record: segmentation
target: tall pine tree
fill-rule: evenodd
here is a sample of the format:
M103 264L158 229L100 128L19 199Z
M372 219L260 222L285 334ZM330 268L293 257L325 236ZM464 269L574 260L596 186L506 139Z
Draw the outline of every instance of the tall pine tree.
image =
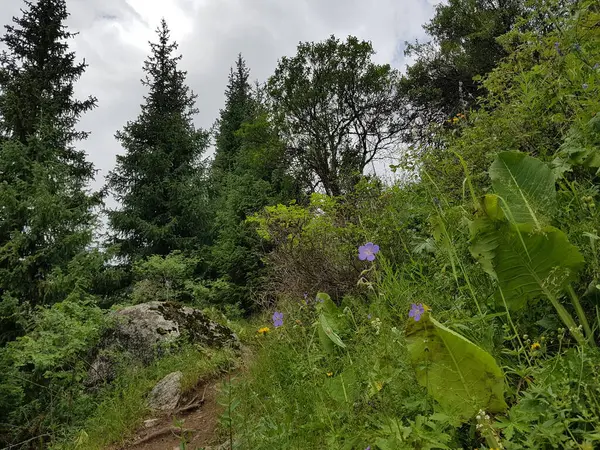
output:
M200 158L208 143L208 133L194 128L192 118L197 112L194 95L186 84L186 72L177 68L182 55L174 55L178 44L170 41L170 32L164 18L157 30L158 43L150 43L151 53L144 65L145 79L141 81L149 90L137 119L126 124L122 131L117 132L116 137L127 152L117 157L117 166L108 176L108 187L122 205L121 209L109 211L110 224L114 233L114 241L120 245L121 254L131 261L154 254L166 255L175 250L194 250L202 244L205 212L205 199Z
M251 87L248 81L250 72L241 54L239 53L235 68L231 68L228 82L225 92L225 107L220 112L220 116L217 122L217 130L215 146L215 157L211 167L212 175L212 186L218 190L222 188L221 183L224 176L234 170L236 158L240 150L242 143L241 137L234 133L241 128L242 123L251 119L254 109L254 102Z
M8 49L0 55L0 293L0 317L21 317L24 304L45 304L64 299L66 287L58 285L52 275L64 270L90 244L96 219L93 209L101 203L100 195L87 193L87 185L96 173L84 152L75 148L73 143L87 137L87 133L75 131L80 115L96 106L96 99L92 96L82 101L74 98L74 83L85 73L85 62L76 62L75 54L68 49L68 42L75 34L68 32L64 22L68 16L65 0L40 0L36 3L26 1L22 16L13 18L14 25L8 25L1 40Z
M248 83L249 72L240 54L235 69L231 70L225 94L226 101L217 123L218 127L215 156L212 166L212 186L215 197L214 241L211 251L213 275L228 283L229 287L220 302L234 303L246 310L252 309L251 293L260 283L263 265L262 258L264 250L256 232L246 223L246 219L266 206L286 201L296 193L294 181L287 175L288 166L285 162L285 148L268 118L267 110L260 102L258 92L253 91Z

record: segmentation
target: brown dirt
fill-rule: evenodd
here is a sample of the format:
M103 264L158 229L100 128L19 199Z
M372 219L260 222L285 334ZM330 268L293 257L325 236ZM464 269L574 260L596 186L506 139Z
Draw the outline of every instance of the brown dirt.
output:
M242 358L237 368L229 374L225 374L218 378L201 381L194 389L186 393L180 401L178 410L166 415L155 415L147 419L158 419L149 427L142 426L131 439L119 446L111 446L108 450L179 450L182 436L182 429L187 442L186 450L229 450L229 445L226 437L219 435L218 430L218 420L224 409L217 401L222 384L231 377L232 381L248 368L249 352L244 349ZM184 409L191 406L191 409Z

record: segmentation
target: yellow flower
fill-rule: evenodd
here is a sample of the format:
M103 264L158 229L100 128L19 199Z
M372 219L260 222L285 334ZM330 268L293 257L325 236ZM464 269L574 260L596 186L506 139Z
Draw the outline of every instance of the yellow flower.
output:
M257 331L258 333L263 335L269 332L271 330L267 327L263 327L261 328Z
M327 376L330 377L333 375L333 372L327 372Z
M431 311L431 308L428 306L424 304L422 304L424 311Z
M383 383L379 382L375 382L375 386L378 392L379 391L383 388Z
M531 350L534 351L534 350L538 350L542 347L541 346L538 342L534 342L531 346Z

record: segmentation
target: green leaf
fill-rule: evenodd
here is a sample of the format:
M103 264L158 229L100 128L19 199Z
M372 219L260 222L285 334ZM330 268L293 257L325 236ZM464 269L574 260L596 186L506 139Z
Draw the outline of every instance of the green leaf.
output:
M492 412L503 412L507 406L504 400L504 378L501 370L492 356L481 348L457 333L445 327L434 319L426 312L418 322L410 320L406 333L409 355L419 383L427 388L428 392L442 407L445 413L462 422L469 420L481 409Z
M321 313L319 317L319 321L321 326L321 328L326 335L333 343L342 348L345 348L346 346L339 337L333 329L325 315L325 314Z
M318 337L319 335L319 340L324 349L327 353L332 353L334 350L334 345L325 332L320 322L316 322L315 324L317 327Z
M522 224L515 226L506 226L497 230L495 237L497 245L493 259L493 264L500 287L509 308L514 309L519 309L523 307L530 301L542 297L554 298L559 296L563 291L567 283L576 279L578 272L584 264L584 259L578 249L569 242L566 235L561 231L551 226L547 226L538 231L534 230L533 225L527 224Z
M490 176L494 190L506 203L503 207L506 216L516 223L532 223L539 227L548 222L547 218L556 210L556 192L554 175L548 165L537 159L520 152L502 152L497 155L489 170Z
M473 221L469 222L469 226L472 238L470 247L469 248L472 255L481 265L484 271L490 275L493 279L497 279L493 264L493 260L495 256L495 251L499 244L499 234L497 230L499 225L486 218L478 218Z
M355 396L358 389L356 377L352 371L347 370L334 377L328 378L325 382L325 387L328 394L337 402L346 404L353 402Z

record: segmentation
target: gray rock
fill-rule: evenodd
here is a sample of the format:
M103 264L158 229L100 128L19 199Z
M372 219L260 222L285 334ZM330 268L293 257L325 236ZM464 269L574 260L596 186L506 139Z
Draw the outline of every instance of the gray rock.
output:
M203 345L215 347L230 346L236 349L240 348L239 339L230 329L210 320L202 311L170 302L162 302L154 301L124 308L112 314L113 324L105 333L99 344L92 353L91 364L85 384L90 387L111 381L116 376L118 362L139 363L147 365L157 358L171 351L182 340Z
M143 424L145 428L151 428L157 425L160 421L160 419L154 418L150 419L144 420Z
M183 376L182 372L178 371L177 372L173 372L164 377L153 389L150 393L147 400L147 406L153 410L166 411L170 411L176 408L182 393L181 384Z

